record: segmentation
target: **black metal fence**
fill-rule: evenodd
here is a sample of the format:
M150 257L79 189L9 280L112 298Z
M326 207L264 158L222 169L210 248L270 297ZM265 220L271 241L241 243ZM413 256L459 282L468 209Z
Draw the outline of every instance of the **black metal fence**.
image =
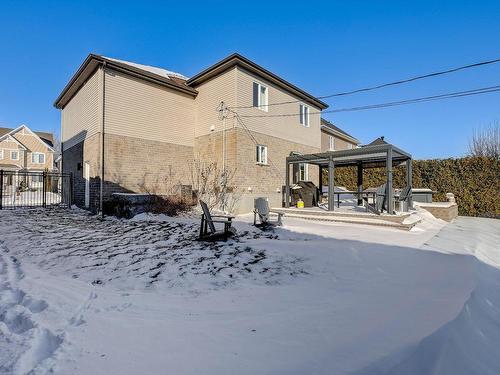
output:
M20 171L10 171L0 170L0 209L30 208L37 207L49 207L53 206L70 207L72 200L72 178L71 174L48 172Z

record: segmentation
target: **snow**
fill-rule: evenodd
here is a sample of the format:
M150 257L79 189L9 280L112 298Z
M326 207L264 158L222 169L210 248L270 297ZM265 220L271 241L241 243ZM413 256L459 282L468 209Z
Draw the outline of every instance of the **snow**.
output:
M35 210L0 211L0 373L111 374L163 373L184 374L347 374L418 374L427 373L450 374L500 373L500 361L494 352L500 342L500 287L499 221L484 219L460 218L451 224L435 219L423 210L417 212L422 221L411 231L336 223L320 223L284 217L284 228L263 232L250 225L251 216L238 217L235 223L239 235L225 243L196 242L199 220L191 217L173 218L162 215L141 214L130 220L100 219L81 210Z
M172 77L181 78L179 79L187 80L188 78L182 74L167 70L162 68L145 65L136 63L112 58L103 56L106 59L120 63L132 66L139 69L164 77L169 79Z

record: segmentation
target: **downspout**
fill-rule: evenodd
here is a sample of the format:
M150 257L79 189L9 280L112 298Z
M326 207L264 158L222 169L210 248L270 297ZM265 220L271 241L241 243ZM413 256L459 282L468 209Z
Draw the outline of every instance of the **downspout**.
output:
M105 129L105 88L106 66L106 61L104 61L102 67L103 74L102 85L102 111L101 144L101 165L100 188L100 199L99 206L101 218L104 218L103 205L104 181L104 175L105 171L104 167L105 137L104 139Z

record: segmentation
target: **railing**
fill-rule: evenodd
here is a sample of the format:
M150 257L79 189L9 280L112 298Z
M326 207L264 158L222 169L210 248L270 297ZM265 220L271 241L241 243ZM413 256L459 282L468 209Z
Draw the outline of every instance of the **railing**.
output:
M70 207L73 199L72 194L72 175L66 173L46 172L24 171L12 171L0 170L0 209L30 208L35 207L50 207L55 206L66 207Z

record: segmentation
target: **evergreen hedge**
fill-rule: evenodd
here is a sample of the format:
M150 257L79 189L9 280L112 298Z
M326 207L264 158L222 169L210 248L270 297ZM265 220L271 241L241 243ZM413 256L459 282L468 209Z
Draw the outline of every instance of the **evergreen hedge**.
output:
M455 195L459 209L459 214L465 216L474 216L500 218L500 160L484 157L466 157L453 159L413 160L413 188L429 188L437 193L433 196L434 201L446 201L445 194L450 192ZM344 186L349 189L355 190L357 185L357 169L353 167L335 169L335 186ZM375 187L385 183L385 168L364 169L363 178L363 187ZM394 187L399 188L406 186L406 171L404 165L393 169ZM327 183L327 171L324 169L323 180L325 186Z

